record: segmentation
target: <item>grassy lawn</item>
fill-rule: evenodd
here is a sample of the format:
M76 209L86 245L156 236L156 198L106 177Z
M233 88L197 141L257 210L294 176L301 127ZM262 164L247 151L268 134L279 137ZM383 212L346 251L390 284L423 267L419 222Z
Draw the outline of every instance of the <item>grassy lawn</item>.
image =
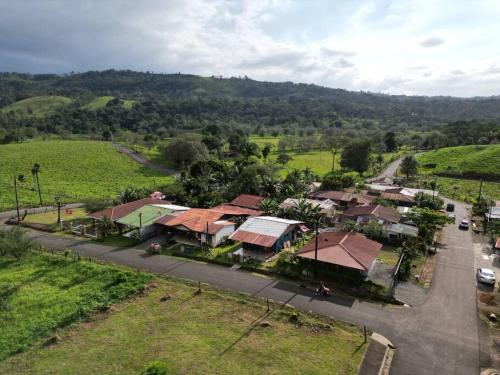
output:
M56 140L52 141L36 141L17 144L0 145L0 159L2 163L0 170L0 210L15 207L15 201L12 176L21 174L25 176L26 182L18 183L20 206L37 205L38 199L34 179L31 173L31 168L35 162L41 164L41 172L39 176L43 202L52 204L54 196L59 192L67 193L68 201L78 201L91 197L114 197L122 190L131 185L146 187L152 187L154 182L159 185L171 182L173 178L156 171L151 170L137 163L125 155L120 153L109 143L94 141L74 141Z
M416 157L420 165L420 174L435 174L450 177L467 177L480 179L482 177L487 179L500 181L500 145L473 145L469 146L449 147L423 153Z
M5 113L14 112L24 115L31 115L35 117L43 117L54 113L58 109L73 102L72 98L61 96L37 96L21 100L4 107L0 108L0 111Z
M67 326L86 317L89 313L99 310L128 296L143 286L150 276L123 270L119 268L99 265L82 261L77 261L61 256L32 254L18 261L8 257L0 257L0 291L2 298L0 306L0 361L12 354L25 350L40 339L44 340L57 328ZM4 369L0 373L13 373Z
M399 255L397 252L395 247L384 245L384 246L377 256L377 259L381 261L385 264L389 266L396 266L399 260Z
M115 98L112 96L100 96L95 98L91 101L82 107L82 109L93 110L104 108L107 104L110 101ZM123 102L123 107L127 109L130 109L135 103L135 101L131 100L122 100Z
M53 211L49 211L44 213L31 214L26 216L25 222L35 223L48 225L52 225L57 223L57 210ZM71 214L67 213L64 207L61 211L61 219L64 221L71 221L76 219L85 218L87 214L83 208L78 208L70 209Z
M93 320L62 333L62 340L49 348L37 347L0 363L0 373L11 374L88 374L90 369L95 374L137 374L150 362L156 360L164 361L172 374L327 374L356 374L365 348L361 329L344 323L300 313L298 326L288 320L294 310L272 304L270 313L262 301L244 296L205 287L199 296L195 292L197 288L176 281L159 279L153 289L144 296L114 306L112 311L98 316ZM163 296L170 296L169 300L161 302ZM318 360L319 353L327 360Z

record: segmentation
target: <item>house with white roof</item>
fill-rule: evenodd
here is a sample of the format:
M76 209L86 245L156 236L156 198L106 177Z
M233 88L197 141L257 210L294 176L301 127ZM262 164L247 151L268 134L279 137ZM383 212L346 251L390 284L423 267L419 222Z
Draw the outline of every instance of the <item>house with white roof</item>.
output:
M329 199L324 200L308 199L303 199L287 198L281 203L279 207L283 209L291 208L295 210L299 210L300 208L301 201L315 208L319 207L320 211L320 215L321 215L327 218L331 218L335 216L336 209L337 203L336 203Z
M229 238L235 241L240 241L243 245L243 249L249 250L269 256L280 251L287 246L291 246L299 238L301 233L308 230L301 221L292 220L266 216L252 217L245 221Z

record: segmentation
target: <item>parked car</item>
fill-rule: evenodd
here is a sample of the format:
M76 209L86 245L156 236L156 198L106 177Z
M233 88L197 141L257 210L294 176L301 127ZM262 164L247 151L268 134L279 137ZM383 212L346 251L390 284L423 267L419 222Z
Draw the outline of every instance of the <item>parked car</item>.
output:
M454 204L448 203L446 207L446 211L449 212L454 212Z
M487 284L494 285L496 281L495 273L490 269L486 268L478 268L476 274L477 281L481 283Z
M447 216L452 219L453 219L453 222L455 222L456 218L455 213L453 212L449 212Z
M459 229L469 230L467 229L469 229L469 221L467 219L463 219L463 221L462 219L459 225Z

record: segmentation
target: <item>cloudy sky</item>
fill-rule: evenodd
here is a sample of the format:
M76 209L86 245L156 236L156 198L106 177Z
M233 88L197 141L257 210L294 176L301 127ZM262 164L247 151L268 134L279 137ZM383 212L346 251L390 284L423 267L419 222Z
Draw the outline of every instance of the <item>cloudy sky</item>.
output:
M172 73L177 72L205 75L246 76L259 80L304 82L356 90L401 94L473 96L500 95L500 0L224 0L64 0L0 0L0 71L68 73L113 68Z

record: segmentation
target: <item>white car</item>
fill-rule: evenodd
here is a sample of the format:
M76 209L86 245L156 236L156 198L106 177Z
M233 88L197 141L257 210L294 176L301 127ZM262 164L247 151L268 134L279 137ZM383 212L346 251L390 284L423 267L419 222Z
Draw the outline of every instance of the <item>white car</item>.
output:
M486 268L478 268L476 274L477 281L486 284L494 285L496 281L495 273L490 269Z
M467 219L463 219L463 221L462 219L459 225L459 229L469 230L467 229L469 229L469 221Z

